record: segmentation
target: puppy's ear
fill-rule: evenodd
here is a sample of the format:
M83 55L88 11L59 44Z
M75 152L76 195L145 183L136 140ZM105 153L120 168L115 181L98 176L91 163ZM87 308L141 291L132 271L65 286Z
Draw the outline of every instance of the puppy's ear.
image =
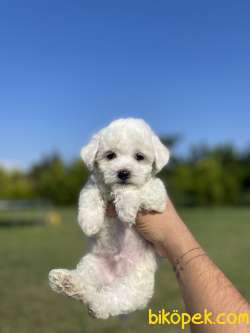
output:
M95 159L98 149L99 144L99 140L100 136L99 133L92 137L89 143L81 149L80 155L88 169L91 171L93 170Z
M153 134L152 139L155 155L154 165L155 167L155 173L157 173L168 163L170 155L170 153L168 149L160 140L155 134Z

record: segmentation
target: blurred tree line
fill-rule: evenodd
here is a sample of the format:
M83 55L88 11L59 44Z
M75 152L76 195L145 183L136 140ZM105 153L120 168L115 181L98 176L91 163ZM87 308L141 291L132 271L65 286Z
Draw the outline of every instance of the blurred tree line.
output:
M167 185L168 192L175 203L185 205L250 205L250 150L242 152L237 151L232 144L214 146L213 148L200 145L191 148L187 157L183 158L178 157L172 154L170 164L159 174ZM0 167L0 199L46 199L57 205L69 205L77 203L80 190L87 179L89 174L86 168L80 159L74 161L70 163L65 163L59 155L52 155L42 160L38 163L30 168L27 172L6 170ZM174 151L174 147L179 137L165 137L161 139L169 146L171 151Z

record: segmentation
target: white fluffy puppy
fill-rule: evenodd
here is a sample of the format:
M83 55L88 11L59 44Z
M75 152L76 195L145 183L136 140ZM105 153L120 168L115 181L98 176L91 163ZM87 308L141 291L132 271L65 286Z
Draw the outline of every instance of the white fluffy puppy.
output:
M78 222L84 233L91 238L92 242L90 252L82 258L74 270L54 269L49 273L49 281L51 288L55 291L80 300L87 305L94 316L105 319L109 317L128 313L145 307L152 296L154 288L154 276L156 269L156 255L153 249L136 231L134 227L136 216L140 209L164 212L167 196L163 182L155 176L169 160L169 151L143 120L128 118L115 121L95 135L87 146L82 149L81 156L86 165L92 173L91 177L80 193ZM113 202L118 217L109 218L105 215L106 207L108 202Z

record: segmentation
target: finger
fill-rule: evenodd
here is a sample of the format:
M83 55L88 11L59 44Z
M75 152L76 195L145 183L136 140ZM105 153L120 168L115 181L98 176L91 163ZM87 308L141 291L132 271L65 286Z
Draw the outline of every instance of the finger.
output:
M108 203L106 210L106 214L108 217L112 217L110 218L116 217L116 213L114 205L112 203Z
M153 215L159 214L158 212L151 210L153 211L142 210L140 211L139 211L137 215L136 222L145 222L149 220Z

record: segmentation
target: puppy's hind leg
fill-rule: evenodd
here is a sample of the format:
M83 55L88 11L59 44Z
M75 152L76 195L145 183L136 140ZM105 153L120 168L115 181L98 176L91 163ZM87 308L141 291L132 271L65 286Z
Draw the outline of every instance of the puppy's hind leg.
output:
M111 284L109 286L105 286L98 291L98 289L96 293L89 305L90 310L93 312L96 318L106 319L110 316L114 316L123 315L127 314L136 310L143 309L147 304L152 296L153 292L154 284L154 272L146 270L139 272L139 271L130 273L130 275L116 280Z
M72 297L79 300L82 298L81 287L80 279L75 270L59 269L54 269L49 272L49 285L53 291L63 294L67 296Z
M82 301L86 304L90 304L95 296L97 291L101 289L105 286L113 282L114 277L110 270L105 263L104 259L94 254L90 253L81 259L77 266L75 271L80 281L80 288L82 296Z
M92 254L88 254L83 257L77 266L75 270L59 269L54 269L49 272L49 284L52 290L70 297L80 300L85 303L92 299L94 293L97 289L102 287L105 283L109 282L104 273L105 273L102 263L101 259L96 256Z

